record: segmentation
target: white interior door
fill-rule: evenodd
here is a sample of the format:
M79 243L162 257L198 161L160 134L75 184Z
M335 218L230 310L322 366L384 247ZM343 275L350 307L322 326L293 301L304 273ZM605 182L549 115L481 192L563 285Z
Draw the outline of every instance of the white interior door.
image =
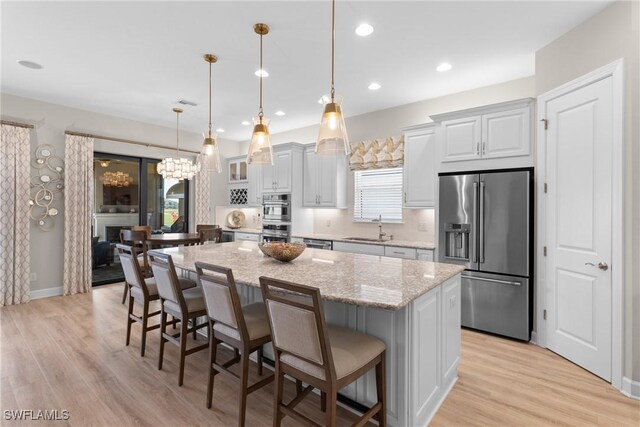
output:
M608 77L549 100L540 107L545 109L549 127L546 133L546 160L548 192L546 196L547 252L547 347L606 380L611 382L612 350L612 280L610 264L612 255L612 208L613 92L612 77Z

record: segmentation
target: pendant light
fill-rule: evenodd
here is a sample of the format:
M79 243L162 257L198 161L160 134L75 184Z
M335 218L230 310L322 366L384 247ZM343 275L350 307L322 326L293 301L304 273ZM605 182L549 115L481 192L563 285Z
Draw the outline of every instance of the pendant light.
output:
M342 97L336 95L334 87L335 61L335 9L336 1L332 0L332 30L331 87L330 94L322 96L322 100L325 105L315 149L316 154L323 155L334 155L341 154L348 155L350 150L347 133L341 106L342 102Z
M259 107L259 112L257 116L253 118L253 122L254 126L250 145L247 157L247 164L252 164L273 165L273 154L268 127L270 120L264 117L262 102L263 94L263 77L264 73L259 73L260 84ZM260 70L263 70L263 36L269 33L269 28L266 24L260 23L254 24L254 30L260 37Z
M209 157L206 162L209 166L209 170L221 173L221 167L219 150L217 142L217 134L212 132L212 64L217 62L217 56L210 54L205 54L204 59L209 65L209 112L208 131L204 133L203 152Z
M165 179L171 178L181 180L186 179L188 180L193 178L200 169L200 165L186 158L181 158L179 148L179 115L184 111L179 108L172 108L176 115L176 158L164 158L157 166L157 172Z

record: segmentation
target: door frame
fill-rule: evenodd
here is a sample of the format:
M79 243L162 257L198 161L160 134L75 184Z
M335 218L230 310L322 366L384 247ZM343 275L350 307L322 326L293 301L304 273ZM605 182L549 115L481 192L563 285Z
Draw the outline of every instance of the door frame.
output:
M611 226L612 246L612 324L611 384L620 391L623 386L624 347L624 319L625 315L624 296L624 190L625 185L624 138L624 81L623 77L624 59L619 59L613 62L555 88L537 97L537 121L536 154L537 158L536 179L537 232L536 261L536 343L542 347L547 348L547 325L543 319L546 306L546 297L548 293L546 277L546 259L543 252L546 241L546 213L547 207L544 190L546 175L546 135L543 121L546 117L545 105L549 101L608 77L612 77L613 99L612 122L613 126L612 169L612 222Z

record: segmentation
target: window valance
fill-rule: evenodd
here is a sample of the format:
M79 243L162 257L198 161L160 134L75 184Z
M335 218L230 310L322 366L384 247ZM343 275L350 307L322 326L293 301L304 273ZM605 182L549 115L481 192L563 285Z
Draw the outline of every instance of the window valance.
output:
M362 141L351 143L351 151L349 159L349 165L351 170L361 170L402 167L404 163L404 136L388 137L385 139L377 139Z

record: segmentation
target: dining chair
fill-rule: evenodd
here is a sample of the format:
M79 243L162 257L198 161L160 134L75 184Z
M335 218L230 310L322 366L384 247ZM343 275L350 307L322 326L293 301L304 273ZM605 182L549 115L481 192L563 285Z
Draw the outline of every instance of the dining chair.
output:
M222 239L222 228L218 227L219 228L208 228L202 229L198 232L200 236L200 244L204 244L208 242L220 243Z
M151 271L148 262L146 244L146 232L141 230L120 229L120 244L128 246L132 248L132 252L140 264L144 277L150 275ZM123 293L122 304L125 303L128 293L128 287L125 281L125 285Z
M152 230L151 226L147 225L139 225L135 226L131 226L131 230L136 231L145 231L147 236L147 238L150 234L151 236Z
M133 248L126 245L118 244L116 245L125 277L125 286L128 286L129 300L127 322L126 345L130 344L131 327L134 322L142 323L141 351L141 356L145 356L146 338L147 332L159 328L160 325L148 326L148 318L161 314L160 310L149 313L149 306L150 302L158 300L159 298L156 282L154 277L145 278L143 274ZM196 282L186 278L180 278L179 282L182 290L188 289L196 286ZM142 306L142 314L138 316L134 314L134 302ZM171 321L175 323L175 319Z
M257 367L258 375L262 376L263 369L262 362L262 355L263 345L271 341L271 336L264 303L257 303L241 306L240 299L233 274L231 269L196 261L196 270L202 287L210 325L209 329L212 333L209 343L209 376L207 392L207 407L211 409L215 374L220 373L228 374L240 381L240 396L238 425L241 427L245 425L247 399L248 395L272 382L274 378L273 374L259 380L248 386L249 368L249 356L257 350ZM216 360L217 354L217 345L223 342L235 349L235 357L225 363L221 363ZM241 367L239 375L230 371L228 367L239 362Z
M185 360L186 356L208 348L208 343L197 345L187 349L188 334L192 331L194 340L197 340L196 330L207 327L207 337L210 337L209 322L205 322L200 325L196 324L198 318L207 315L202 289L200 286L184 290L181 289L179 279L171 256L157 251L149 251L150 262L156 282L161 305L160 338L160 344L158 370L162 370L164 351L164 344L168 341L180 347L180 360L178 385L183 386ZM175 334L169 334L166 329L168 314L180 322L180 330ZM193 323L189 329L189 321Z
M385 344L375 337L350 329L326 324L320 291L316 288L266 277L259 277L261 289L266 306L273 340L276 371L274 401L274 426L279 426L284 416L289 415L300 423L318 425L310 419L293 408L316 387L321 390L321 406L326 413L326 426L336 426L337 392L375 367L377 402L359 418L355 425L363 425L375 417L381 427L386 426L385 355ZM287 404L283 404L283 384L285 374L307 384L307 387Z
M201 230L215 228L220 228L219 225L209 224L197 224L196 227L196 231L198 234Z

